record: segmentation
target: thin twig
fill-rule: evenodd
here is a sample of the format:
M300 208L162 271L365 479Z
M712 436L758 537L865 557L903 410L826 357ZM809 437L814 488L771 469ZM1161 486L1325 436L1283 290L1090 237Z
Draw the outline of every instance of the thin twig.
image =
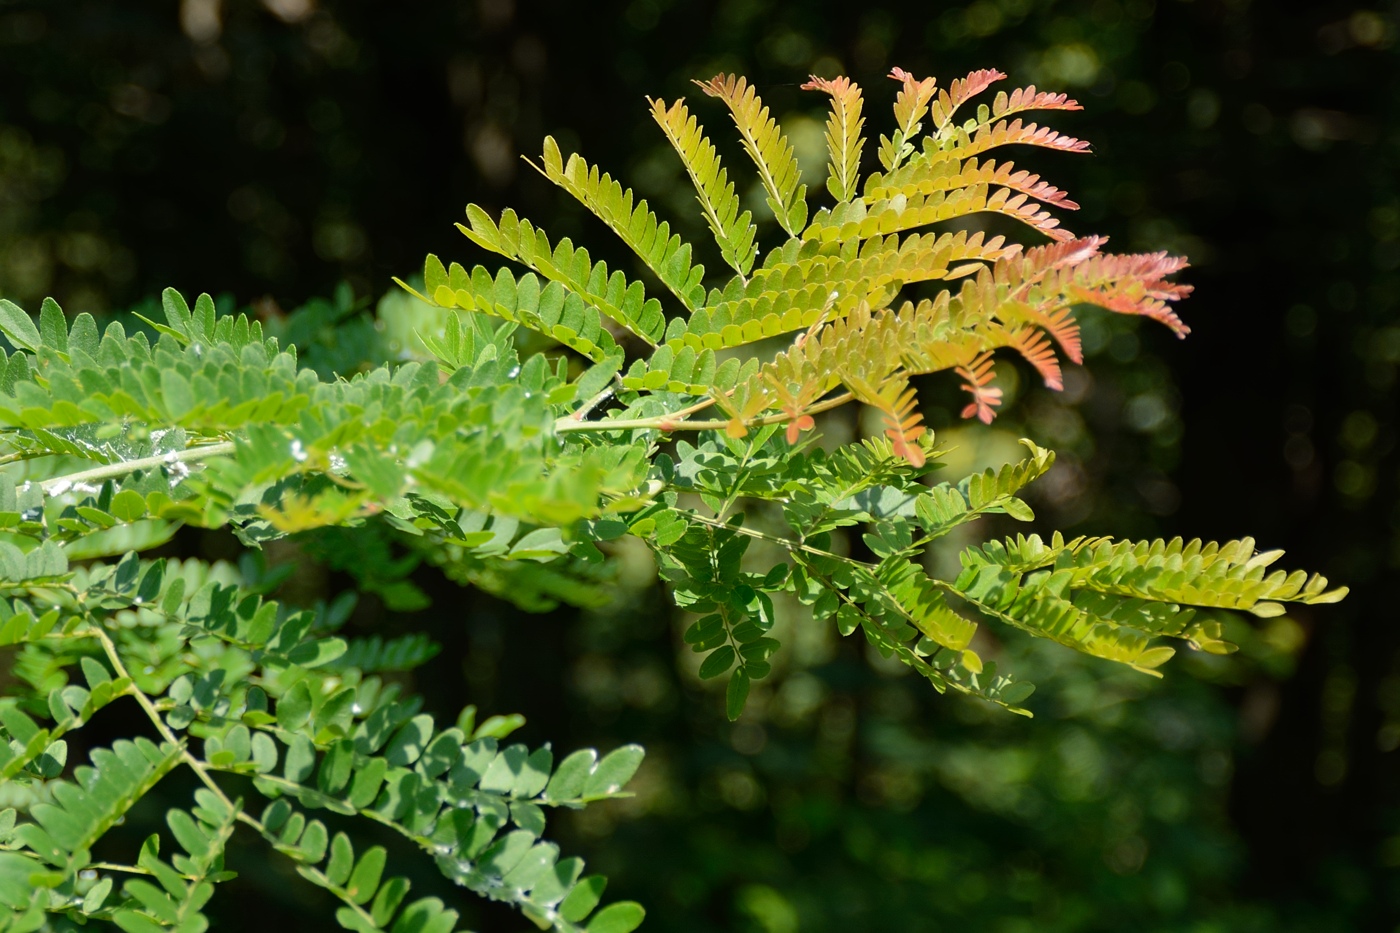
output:
M643 429L657 429L668 433L676 431L724 430L732 424L732 420L689 421L684 419L687 414L713 404L714 399L710 399L700 405L659 416L637 419L620 419L585 422L575 421L570 415L555 422L555 432L628 430ZM803 414L817 414L845 404L853 398L852 393L847 392L822 402L817 403L804 410ZM788 413L779 413L744 423L745 427L763 426L788 422L794 417Z
M615 391L614 387L610 385L589 399L567 417L577 421L582 421L592 410L612 396Z
M719 529L723 529L777 545L791 552L804 552L815 556L836 560L868 571L869 565L854 558L813 547L802 542L759 531L740 525L732 525L720 520L710 518L697 514L690 514L687 519Z
M122 661L112 640L102 628L93 626L93 634L101 642L116 675L133 681L129 691L142 707L157 730L166 741L181 749L181 759L235 816L236 820L252 828L281 851L282 846L279 840L261 821L245 812L231 800L209 773L204 763L188 751L184 742L175 736L156 709L152 701L134 682ZM313 882L331 891L359 916L361 920L374 925L371 914L361 906L344 896L325 874L313 866L302 864L300 868Z
M46 495L56 494L55 489L66 490L78 484L104 481L110 478L121 476L140 470L154 468L176 462L186 463L232 454L236 447L231 440L128 461L121 461L82 471L51 478L42 482L41 487Z
M196 774L205 785L233 812L239 809L207 772L202 763L189 752L184 741L174 734L156 708L148 695L138 687L122 660L112 639L102 628L92 625L93 635L100 641L117 677L127 679L130 683L127 693L135 698L164 740L181 750L181 758Z
M102 861L88 863L85 868L93 870L111 871L150 876L154 873L142 867ZM179 877L188 881L195 881L202 880L204 876L198 876L179 872Z

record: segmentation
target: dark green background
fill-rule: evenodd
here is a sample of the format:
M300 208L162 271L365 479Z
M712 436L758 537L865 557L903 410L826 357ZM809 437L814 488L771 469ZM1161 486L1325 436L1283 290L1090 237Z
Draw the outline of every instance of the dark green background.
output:
M634 803L558 821L556 835L652 910L648 929L671 931L1393 931L1400 920L1400 627L1391 582L1399 559L1394 412L1400 348L1400 65L1394 4L1147 0L979 0L975 4L640 0L628 2L91 2L0 2L0 293L32 309L50 293L70 312L118 313L166 286L228 294L271 320L347 280L357 296L375 300L431 252L469 263L487 260L451 229L467 200L520 211L617 257L606 236L520 161L548 131L634 184L698 242L704 239L678 166L645 113L645 96L687 96L743 178L722 114L687 82L726 69L748 74L785 124L820 118L821 102L797 89L809 70L848 73L866 88L868 128L886 130L892 64L946 81L976 67L1001 67L1013 82L1071 92L1087 109L1049 121L1094 143L1093 156L1012 152L1084 205L1068 227L1111 236L1118 250L1168 249L1192 256L1189 341L1100 317L1089 322L1090 372L1059 399L1023 390L990 434L955 432L965 454L992 456L1020 431L1061 450L1063 465L1036 503L1043 516L1085 532L1254 537L1354 588L1348 601L1263 625L1234 663L1176 660L1161 685L1050 646L1004 645L1041 688L1030 723L946 698L865 658L864 645L800 631L740 725L724 723L720 698L694 680L663 594L636 582L605 612L528 615L416 573L436 607L409 615L366 601L356 625L430 629L447 647L416 683L445 718L466 702L530 717L524 736L559 748L640 740L652 751ZM231 856L245 876L221 894L223 928L318 929L331 915L314 891L250 847ZM524 929L525 922L444 889L479 931ZM951 387L930 384L929 420L950 427ZM304 592L323 596L346 581L334 573ZM223 541L189 537L181 545L221 554Z

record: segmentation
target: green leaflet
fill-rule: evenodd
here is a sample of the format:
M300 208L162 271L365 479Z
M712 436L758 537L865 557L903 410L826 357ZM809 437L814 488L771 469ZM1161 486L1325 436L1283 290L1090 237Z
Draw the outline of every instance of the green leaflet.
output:
M12 302L0 299L0 330L14 347L36 354L43 343L43 337L30 316Z

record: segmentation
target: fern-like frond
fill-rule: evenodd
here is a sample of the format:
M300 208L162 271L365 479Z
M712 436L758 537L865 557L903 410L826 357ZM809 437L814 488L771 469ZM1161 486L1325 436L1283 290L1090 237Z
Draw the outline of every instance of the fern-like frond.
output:
M894 112L897 127L891 137L880 136L879 160L886 171L893 171L910 155L915 151L913 141L922 129L922 120L928 114L930 102L936 89L936 80L932 78L916 79L902 68L894 67L888 76L902 85L896 97Z
M859 629L885 657L894 657L923 676L941 693L950 690L991 701L1019 714L1030 715L1018 705L1034 691L1034 685L998 673L995 663L984 664L975 652L953 645L966 645L977 626L949 608L927 576L912 562L896 558L886 559L876 568L843 569L838 561L797 552L794 556L803 578L820 584L824 592L813 601L813 614L819 617L834 616L839 630L846 636Z
M1232 648L1218 639L1218 628L1194 622L1188 606L1245 610L1264 617L1283 613L1282 602L1332 603L1346 596L1346 587L1331 589L1323 576L1268 570L1282 552L1256 553L1254 540L1248 538L1219 544L1178 539L1134 542L1097 538L1065 540L1057 533L1048 543L1031 534L968 549L962 554L963 571L953 586L983 611L1038 636L1048 637L1091 654L1124 663L1149 673L1172 656L1172 648L1151 644L1152 636L1165 635L1190 640L1220 654Z
M1009 243L1000 235L986 238L982 232L957 231L953 233L934 234L930 233L900 237L873 238L862 245L862 255L897 255L897 261L872 278L876 285L883 286L894 282L907 283L959 278L974 273L985 266L1015 255L1021 251L1021 244Z
M1065 355L1072 363L1078 364L1083 363L1079 324L1072 314L1071 306L1067 305L1049 310L1045 310L1024 305L1018 306L1008 303L1012 310L1004 306L1002 316L1010 318L1017 314L1023 314L1027 320L1041 328L1058 344Z
M719 363L715 350L708 348L697 349L692 345L679 345L667 344L659 348L649 359L636 361L626 374L620 378L624 387L634 390L664 391L702 395L715 391L729 391L738 382L752 377L759 365L757 360L742 361L734 356Z
M1164 646L1154 646L1147 634L1128 626L1111 624L1057 595L1055 578L1049 577L1043 585L1017 586L1018 581L987 572L972 579L962 594L982 612L1033 635L1050 639L1088 655L1129 665L1144 673L1160 676L1154 669L1174 656L1174 649Z
M159 857L160 836L151 835L142 846L136 864L151 880L139 878L126 881L122 889L124 903L110 896L110 878L95 887L100 897L84 897L83 912L91 914L105 908L116 925L122 929L147 931L169 929L180 932L206 929L208 921L200 911L213 894L215 881L229 880L234 874L222 872L224 851L239 812L206 788L195 791L197 805L190 811L174 809L167 812L167 826L188 855L174 854L168 863Z
M961 417L966 418L974 416L987 425L995 418L995 408L1001 404L1002 389L989 385L995 376L993 365L992 353L988 352L981 355L967 365L958 367L955 372L966 381L960 387L971 394L972 402L962 410Z
M352 668L365 672L407 671L419 667L438 654L440 647L420 632L387 639L377 635L356 639L348 643L346 652L333 662L337 667Z
M1078 355L1077 329L1066 329L1061 309L1072 303L1093 304L1118 313L1141 316L1163 323L1181 338L1190 332L1169 304L1190 295L1192 286L1168 281L1166 277L1187 267L1186 259L1162 253L1122 255L1102 253L1100 249L1107 238L1091 237L1032 249L997 264L991 277L1000 289L998 302L1011 298L1007 316L1033 320L1055 335L1072 359Z
M1068 199L1065 192L1041 180L1040 176L1015 168L1010 161L999 164L990 159L980 163L974 158L961 163L949 158L936 158L916 161L909 166L883 176L872 175L866 185L865 199L870 203L902 196L907 198L976 185L1000 186L1052 206L1070 210L1078 209L1078 204Z
M1020 112L1032 110L1051 110L1074 111L1083 110L1080 104L1063 93L1046 92L1038 91L1034 85L1012 91L1009 95L1005 92L998 92L990 108L989 114L985 116L979 113L979 121L986 122L988 118L999 119Z
M904 304L896 311L872 309L872 304L881 303L874 288L842 317L831 319L778 355L753 379L716 400L740 424L773 407L787 411L790 398L818 399L840 383L853 388L852 375L873 387L906 375L955 370L973 399L961 414L990 423L1001 400L1001 390L991 384L994 376L992 350L1010 346L1026 357L1052 389L1063 385L1059 364L1045 334L1060 342L1071 360L1079 359L1078 329L1068 309L1075 303L1092 302L1112 310L1148 315L1182 330L1167 303L1188 293L1190 288L1164 279L1185 263L1164 255L1119 257L1100 254L1101 237L1063 242L1000 256L989 266L977 264L947 272L977 270L955 297L945 290L935 300ZM862 271L877 269L897 237L869 240L859 253ZM833 246L804 241L792 256L830 257ZM896 262L888 279L872 273L865 286L884 281L896 289L901 273ZM851 255L850 242L840 245L839 256ZM793 272L803 267L800 261L790 264ZM906 238L903 249L920 238Z
M845 316L853 306L863 301L877 307L885 304L901 286L917 282L956 278L975 272L982 264L1015 254L1020 246L1007 246L1001 236L985 239L982 233L959 232L938 234L874 236L862 244L859 253L810 240L792 241L756 271L748 283L732 282L723 293L714 292L706 306L694 313L688 322L673 322L668 329L667 343L717 350L803 329Z
M545 137L541 166L534 166L547 178L571 194L613 230L675 295L687 309L697 308L704 299L703 266L691 264L691 247L670 230L668 222L659 222L644 199L636 199L631 189L625 188L608 174L589 164L577 153L571 154L566 161L552 137Z
M1019 298L1029 294L1032 288L1048 280L1055 274L1063 270L1071 269L1098 256L1102 245L1108 241L1103 237L1086 237L1065 242L1032 248L998 265L993 271L993 281L1014 290L1009 294Z
M1044 127L1018 119L1000 121L977 128L971 132L955 126L950 133L948 143L942 148L959 160L972 157L991 149L1007 145L1029 145L1069 152L1084 152L1089 150L1089 142L1062 134L1048 127ZM929 140L925 146L931 148Z
M903 615L911 621L923 636L940 646L956 652L965 652L977 630L977 624L961 615L950 607L942 590L917 563L898 557L882 559L875 574ZM959 660L976 671L981 663L965 655Z
M1013 348L1038 371L1047 388L1059 392L1063 387L1063 381L1058 359L1045 333L1038 329L1027 327L1009 332L1007 345Z
M825 242L870 238L877 235L909 230L982 212L1000 213L1026 224L1058 242L1070 240L1074 235L1060 228L1058 219L1049 214L1028 194L1018 193L1007 187L993 187L985 183L975 182L923 195L906 196L899 193L867 203L861 201L818 212L812 223L803 233L804 239L818 239Z
M953 80L947 89L939 91L931 104L931 116L935 133L941 134L949 127L959 108L969 100L984 91L996 82L1007 78L1006 74L994 69L980 69L972 72L963 78Z
M715 149L680 98L667 107L665 101L648 99L653 117L679 155L696 190L703 214L715 238L725 262L741 276L748 276L757 254L756 230L749 211L740 211L739 199L725 169L721 165Z
M285 798L345 815L366 814L430 852L444 876L484 897L509 903L542 927L562 933L584 933L583 922L599 903L600 879L582 877L582 859L559 859L559 847L539 838L545 826L544 807L575 807L618 796L642 760L641 748L626 745L601 758L591 748L573 753L556 766L548 747L531 751L524 745L499 746L493 727L508 735L510 724L483 722L471 736L471 724L438 730L433 719L408 704L384 702L357 727L352 738L307 740L316 727L303 721L303 699L293 690L277 704L277 721L283 734L293 732L279 775L276 754L257 767L255 786L275 800L260 818L266 837L303 866L299 873L353 905L378 904L390 887L396 905L408 888L401 878L379 883L385 864L383 849L371 849L357 859L347 838L330 841L322 823L307 820ZM644 916L637 904L623 903L602 909L591 921L626 915L632 922L617 928L631 931ZM378 929L388 924L378 919L374 925L346 924L352 929ZM224 767L236 771L237 759Z
M810 327L826 317L844 313L844 308L864 298L860 286L866 284L857 276L853 281L843 263L824 260L777 271L761 270L751 279L749 286L729 300L722 299L695 312L683 326L672 325L667 334L668 344L719 350ZM832 273L830 279L822 275L826 270ZM843 301L842 294L850 295Z
M168 745L157 745L143 737L134 741L118 740L110 749L98 748L91 752L92 765L75 769L76 783L57 781L52 784L53 803L36 804L30 811L35 822L20 827L16 835L30 849L53 864L63 866L73 854L90 847L179 762L181 749Z
M1026 438L1021 442L1032 454L1028 459L970 475L957 483L942 483L934 486L915 502L915 514L929 541L944 535L954 528L987 514L1007 514L1019 520L1034 519L1032 509L1016 496L1028 484L1046 474L1055 461L1054 452L1039 447Z
M832 99L832 107L826 130L826 138L829 156L828 190L838 202L848 201L857 196L859 177L859 163L865 141L862 133L864 122L861 113L863 102L860 87L845 77L826 79L813 75L801 88L826 92Z
M1186 259L1160 252L1151 254L1121 255L1101 255L1075 268L1067 291L1072 298L1119 313L1143 316L1168 326L1179 337L1185 337L1191 330L1177 315L1169 303L1183 298L1192 291L1192 286L1166 281L1164 277L1187 267Z
M645 300L640 283L627 284L620 271L608 276L605 263L590 264L586 250L571 251L567 239L560 242L558 252L570 252L576 264L562 268L550 263L547 268L559 278L541 285L534 272L516 278L502 268L493 277L483 266L476 266L469 273L456 262L446 270L436 256L428 256L425 268L425 294L418 296L436 306L484 313L526 326L596 361L618 353L614 338L602 324L600 313L623 325L627 330L647 340L646 334L664 327L664 318L655 299ZM589 273L582 281L568 274L587 266ZM533 268L539 268L534 258L520 259L518 254L512 257ZM559 279L567 278L567 284L560 284Z
M751 380L716 400L736 417L747 420L778 401L774 386L782 386L789 394L817 398L852 377L876 388L902 368L911 373L933 372L970 363L986 346L986 339L974 333L947 328L947 293L937 302L907 303L898 313L873 313L867 303L858 304L845 318L834 321L779 354Z
M1125 595L1205 606L1246 610L1262 615L1278 614L1271 604L1283 602L1328 603L1340 600L1347 591L1345 587L1329 590L1326 578L1301 572L1267 571L1282 555L1281 551L1256 552L1255 542L1249 538L1218 544L1177 538L1169 541L1115 542L1105 539L1077 539L1066 546L1074 556L1075 576L1082 576L1090 587Z
M886 427L884 433L890 439L895 453L916 467L924 466L925 453L916 442L926 429L922 423L922 414L918 411L916 391L903 379L891 380L877 387L854 372L842 372L842 380L853 392L858 399L880 411Z
M745 77L721 74L706 81L694 81L704 92L725 102L740 133L745 150L758 168L760 179L767 194L767 200L779 223L791 235L796 236L806 224L808 210L805 198L806 186L800 183L801 175L792 146Z
M497 224L479 207L471 205L466 208L471 228L458 224L459 230L479 245L528 266L547 278L559 283L647 342L654 344L664 327L664 317L659 301L646 298L641 283L628 281L620 271L609 273L605 262L592 262L587 249L574 247L569 238L563 238L552 249L545 233L506 208Z
M959 125L952 125L951 119L939 125L938 130L943 139L951 138L956 129L972 135L996 122L1022 112L1051 110L1074 111L1083 109L1078 102L1061 93L1040 92L1032 85L1008 93L1003 91L997 93L991 105L978 105L976 117ZM994 82L983 83L978 80L965 84L953 110L989 86ZM1000 80L1006 76L996 72L995 80Z

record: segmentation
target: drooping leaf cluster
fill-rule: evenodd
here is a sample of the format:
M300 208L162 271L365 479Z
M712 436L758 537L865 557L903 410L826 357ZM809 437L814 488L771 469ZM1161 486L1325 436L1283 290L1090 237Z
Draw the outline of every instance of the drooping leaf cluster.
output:
M15 668L48 703L7 702L0 715L8 741L3 776L29 799L23 821L12 808L0 815L0 902L10 909L9 929L38 929L46 911L113 921L124 930L203 930L202 906L227 874L221 856L229 836L241 824L297 864L297 872L344 902L336 917L348 930L453 930L457 914L432 897L405 904L408 881L384 875L387 854L381 846L357 852L344 832L332 836L310 810L364 817L391 829L428 854L447 877L482 896L512 903L542 927L564 931L632 929L642 916L636 905L618 904L595 913L603 879L582 876L582 863L543 839L546 807L577 807L618 795L641 761L641 749L630 745L601 758L588 749L556 762L550 750L502 743L524 720L497 716L478 723L473 707L444 727L374 672L410 668L432 654L413 641L346 640L333 636L335 609L295 611L261 597L228 565L141 559L135 554L91 569L69 569L61 551L46 543L30 553L47 559L6 575L2 641L19 649ZM127 872L141 876L115 886L112 874L95 881L88 870L103 835L170 770L188 766L205 784L189 809L171 809L165 822L185 854L160 860L160 838L150 837ZM124 699L138 703L164 741L120 740L64 779L66 734L80 728L102 707ZM230 797L215 776L221 774L248 776L268 802L259 808Z
M464 713L444 727L387 676L426 663L437 647L414 632L342 639L350 601L299 608L270 599L277 577L223 564L142 559L183 525L231 528L250 549L286 536L393 607L422 599L406 575L421 562L531 609L606 601L609 542L628 534L647 545L678 606L694 615L684 634L704 679L727 677L726 711L739 717L753 683L772 673L779 605L867 640L932 683L1024 714L1033 686L998 664L998 640L1026 633L1151 674L1173 654L1166 639L1224 653L1219 610L1276 615L1289 603L1340 599L1321 577L1270 570L1278 552L1255 553L1254 543L1141 542L1031 534L966 548L954 579L932 574L924 558L945 536L989 514L1033 521L1022 490L1053 467L1054 454L1026 440L1026 459L949 482L932 482L938 455L909 378L952 369L972 396L964 416L990 421L999 402L991 353L1011 346L1057 387L1060 352L1078 362L1077 303L1155 318L1185 333L1170 304L1188 289L1165 279L1184 265L1172 257L1106 255L1102 239L1067 235L1041 206L1073 207L1057 189L982 153L1011 142L1079 152L1085 145L1020 120L1021 111L1076 108L1065 96L1018 90L956 123L958 110L1002 75L980 71L944 90L897 70L896 128L876 149L883 171L863 175L862 91L846 78L811 82L833 99L827 132L833 205L810 212L791 145L747 81L723 75L700 86L727 106L786 240L758 259L757 226L684 102L652 102L653 116L682 157L730 278L709 290L693 249L618 181L547 140L540 170L618 234L667 292L665 305L643 283L512 213L469 208L465 235L529 272L427 262L417 319L422 358L307 365L246 315L219 315L211 299L164 294L163 319L134 332L44 303L37 319L0 300L0 331L13 349L0 358L0 644L12 647L18 694L0 702L0 776L17 803L0 820L0 927L39 930L49 913L111 921L127 931L203 930L203 907L227 875L221 855L232 832L252 831L343 904L335 917L347 930L451 931L458 914L435 897L409 901L407 880L386 875L387 851L332 832L310 810L375 822L422 850L457 885L514 906L544 930L628 933L643 917L630 901L599 908L602 882L544 838L547 807L580 807L618 795L641 761L640 748L576 752L555 765L550 749L500 744L522 720ZM167 773L189 768L203 786L165 821L179 853L153 835L135 856L107 856L105 836ZM121 739L70 769L65 736L117 701L138 705L159 738ZM883 414L885 434L825 451L813 442L817 415L852 399ZM934 233L921 228L988 210L1016 218L1054 242L1030 248L962 230ZM521 354L520 327L557 342L558 350ZM899 300L905 285L956 281L933 298ZM230 793L230 775L251 783L258 806Z
M792 454L770 426L743 440L722 435L697 447L680 442L676 461L659 460L671 492L639 515L676 536L674 514L682 493L693 493L722 516L738 497L776 505L784 532L751 530L738 512L723 520L691 514L686 532L674 545L657 547L663 574L672 582L679 606L704 615L685 636L696 651L707 653L701 676L717 676L735 667L730 693L730 714L737 717L748 680L764 676L776 643L764 635L773 623L772 595L787 593L809 605L815 618L833 618L843 635L860 629L873 645L921 673L938 689L975 695L1018 712L1033 689L971 647L980 623L1000 623L1151 674L1175 652L1152 639L1163 635L1215 653L1229 652L1218 618L1197 618L1195 607L1243 611L1266 617L1282 613L1281 602L1331 602L1345 594L1315 575L1266 571L1281 553L1256 554L1252 540L1215 544L1054 537L1047 546L1037 535L967 549L962 556L963 572L950 581L930 576L919 557L940 537L984 515L1001 514L1020 521L1032 521L1034 512L1018 494L1053 465L1053 453L1026 441L1028 459L958 481L927 486L919 481L931 466L912 467L889 439L875 439L828 454L818 449ZM741 556L755 540L775 545L788 559L765 573L742 572ZM831 549L831 532L851 525L870 529L861 536L872 558L859 561Z

